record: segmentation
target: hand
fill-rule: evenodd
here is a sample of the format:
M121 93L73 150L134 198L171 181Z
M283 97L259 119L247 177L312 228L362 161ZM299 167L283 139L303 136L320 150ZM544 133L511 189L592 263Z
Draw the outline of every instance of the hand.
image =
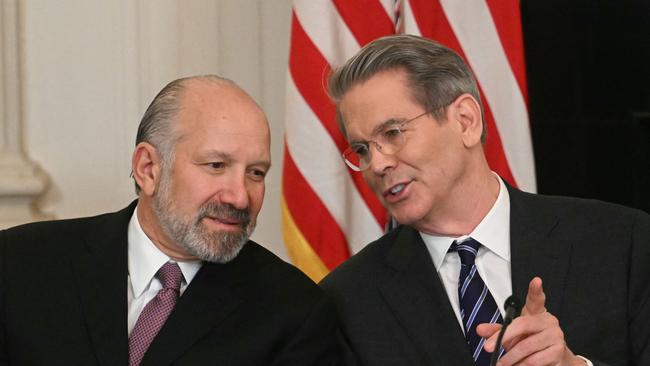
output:
M526 301L520 317L516 318L507 329L502 339L502 343L507 352L503 356L498 362L498 366L521 365L555 365L559 366L570 365L586 365L585 361L575 356L567 346L557 318L546 311L545 304L545 296L542 286L542 280L536 276L529 284ZM494 351L496 341L501 324L482 324L477 327L477 334L487 339L484 347L489 353Z

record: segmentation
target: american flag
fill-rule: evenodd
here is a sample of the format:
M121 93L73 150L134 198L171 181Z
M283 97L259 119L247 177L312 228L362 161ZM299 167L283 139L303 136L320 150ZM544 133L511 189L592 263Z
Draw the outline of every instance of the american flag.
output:
M292 262L316 281L369 242L382 235L387 221L387 214L378 200L364 182L361 175L350 171L341 159L341 153L346 147L346 142L337 127L334 105L329 101L326 91L326 81L331 69L340 66L363 46L376 38L397 33L417 34L437 41L453 49L467 61L477 77L483 101L488 134L485 150L491 168L507 181L524 190L534 192L536 188L533 155L528 118L526 81L519 0L416 0L406 1L384 0L295 0L293 6L289 63L286 92L286 128L281 205L284 241Z

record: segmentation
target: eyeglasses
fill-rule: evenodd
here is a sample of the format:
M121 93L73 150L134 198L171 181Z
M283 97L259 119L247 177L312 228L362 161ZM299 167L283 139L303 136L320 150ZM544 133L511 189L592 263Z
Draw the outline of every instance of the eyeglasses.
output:
M427 111L410 119L401 122L389 121L374 134L375 138L372 140L352 143L342 154L343 159L350 169L358 172L366 170L370 165L372 159L372 155L370 149L370 143L374 144L377 151L385 155L393 155L400 151L403 147L406 140L404 134L406 125L430 113Z

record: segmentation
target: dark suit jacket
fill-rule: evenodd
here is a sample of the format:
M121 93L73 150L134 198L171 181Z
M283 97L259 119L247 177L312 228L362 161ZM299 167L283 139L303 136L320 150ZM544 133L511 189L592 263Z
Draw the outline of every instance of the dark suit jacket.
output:
M529 281L535 276L542 277L548 311L558 317L568 345L576 353L589 358L596 364L603 362L613 365L650 365L650 216L640 211L595 201L533 195L509 188L511 207L510 216L512 285L514 294L524 301ZM348 363L363 365L473 365L464 337L430 256L418 232L410 227L401 226L369 245L326 277L320 284L335 302L342 322L342 344L348 348Z
M0 365L126 365L128 358L127 324L127 225L136 203L119 212L88 218L30 224L0 232ZM227 264L204 264L179 300L175 308L145 355L141 365L331 365L337 356L335 336L336 318L332 307L318 287L298 270L252 241L247 243L237 258Z

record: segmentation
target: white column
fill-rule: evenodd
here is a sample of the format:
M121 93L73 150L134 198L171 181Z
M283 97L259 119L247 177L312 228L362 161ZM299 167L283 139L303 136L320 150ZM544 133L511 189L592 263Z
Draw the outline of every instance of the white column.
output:
M38 212L35 206L35 200L44 190L47 180L45 173L34 162L30 161L24 149L23 122L22 116L23 106L21 63L20 12L18 0L2 0L0 4L0 60L1 64L0 83L0 228L5 228L19 224L46 218L46 216Z

